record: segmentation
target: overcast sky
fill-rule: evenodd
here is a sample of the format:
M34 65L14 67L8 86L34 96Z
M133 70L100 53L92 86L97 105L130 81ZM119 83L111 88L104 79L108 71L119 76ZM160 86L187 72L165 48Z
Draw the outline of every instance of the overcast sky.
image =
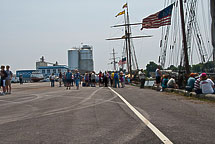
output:
M5 65L10 64L13 71L24 69L35 69L35 62L38 61L41 56L44 56L46 61L51 62L60 62L58 63L68 65L67 50L73 47L77 47L81 46L81 43L88 44L93 46L94 62L95 71L104 70L109 70L113 67L109 65L111 56L110 54L113 48L115 48L118 56L121 57L123 41L106 41L105 38L116 37L121 37L124 33L122 28L110 28L110 26L123 23L123 16L115 17L118 12L122 11L122 6L127 2L124 0L0 0L0 48L1 50L0 63ZM140 31L141 26L132 27L133 35L152 35L154 37L135 40L135 47L140 68L144 68L149 61L153 61L157 62L160 51L159 45L161 34L161 29ZM132 23L141 22L142 18L159 11L164 8L164 4L165 0L130 0L128 2L130 15L130 20Z

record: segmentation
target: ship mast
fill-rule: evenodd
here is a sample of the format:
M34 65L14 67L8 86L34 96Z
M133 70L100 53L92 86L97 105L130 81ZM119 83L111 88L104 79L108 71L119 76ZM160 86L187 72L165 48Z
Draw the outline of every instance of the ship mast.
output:
M215 7L215 1L214 0L210 0L211 10L211 19L212 17L211 31L212 42L213 48L213 60L215 63L215 11L214 13Z
M128 44L126 45L129 47L127 47L129 55L128 53L129 70L130 77L132 77L132 63L131 65L132 61L131 63L132 57L131 47L131 43L130 34L131 36L130 27L130 23L129 19L128 6L127 6L126 10L127 8L127 20L126 33L127 31L126 35Z
M188 51L187 46L186 36L185 27L184 15L183 0L179 0L180 4L180 12L181 20L182 32L183 44L184 58L184 62L186 73L187 76L190 72L189 63L188 54L187 49Z
M113 59L112 57L113 61L114 71L116 71L116 62L117 64L115 54L116 54L114 48L113 49L113 53L110 54L113 54Z
M126 8L126 13L124 13L124 18L125 24L121 25L116 25L111 27L123 27L121 26L125 27L125 35L120 38L115 38L105 39L108 40L116 40L125 39L126 54L127 68L128 74L129 74L131 78L132 76L132 54L131 43L131 39L138 38L149 37L153 37L151 36L131 36L131 27L129 26L134 25L139 25L143 23L138 23L130 24L129 18L128 5L126 4L127 5ZM137 62L137 58L136 57L134 48L133 47L133 51L136 62L137 68L138 68Z

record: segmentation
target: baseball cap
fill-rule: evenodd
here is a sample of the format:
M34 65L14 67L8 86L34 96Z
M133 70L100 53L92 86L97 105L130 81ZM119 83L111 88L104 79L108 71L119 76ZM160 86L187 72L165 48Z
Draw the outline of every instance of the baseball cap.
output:
M202 73L201 76L202 77L206 77L208 75L206 73Z

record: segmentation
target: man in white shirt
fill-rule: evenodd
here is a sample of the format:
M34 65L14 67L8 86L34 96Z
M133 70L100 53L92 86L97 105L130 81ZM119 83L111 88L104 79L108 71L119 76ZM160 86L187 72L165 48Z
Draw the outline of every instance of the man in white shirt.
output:
M143 69L141 69L141 71L139 73L139 78L141 83L140 88L144 88L146 77Z
M214 92L214 83L211 79L207 78L207 77L206 73L202 73L201 76L200 88L202 89L202 93L205 94L213 94Z
M176 88L176 86L175 77L173 75L170 80L169 78L168 84L167 82L167 87L170 88Z

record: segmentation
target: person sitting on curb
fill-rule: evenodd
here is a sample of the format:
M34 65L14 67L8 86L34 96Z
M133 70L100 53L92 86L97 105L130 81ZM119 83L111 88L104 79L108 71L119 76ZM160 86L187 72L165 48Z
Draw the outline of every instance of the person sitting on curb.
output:
M202 94L202 90L200 89L201 75L198 76L194 78L196 79L196 80L194 84L194 90L196 94Z
M161 83L162 89L159 91L164 91L165 88L167 88L168 79L168 75L164 75Z
M171 76L171 77L168 82L167 85L168 88L177 88L175 80L175 76Z
M194 88L195 78L196 74L195 73L191 73L189 79L187 80L187 84L185 88L186 91L192 92L193 88Z
M201 76L200 88L202 89L202 93L205 94L213 94L214 92L214 83L211 79L207 78L207 74L206 73L202 73Z

